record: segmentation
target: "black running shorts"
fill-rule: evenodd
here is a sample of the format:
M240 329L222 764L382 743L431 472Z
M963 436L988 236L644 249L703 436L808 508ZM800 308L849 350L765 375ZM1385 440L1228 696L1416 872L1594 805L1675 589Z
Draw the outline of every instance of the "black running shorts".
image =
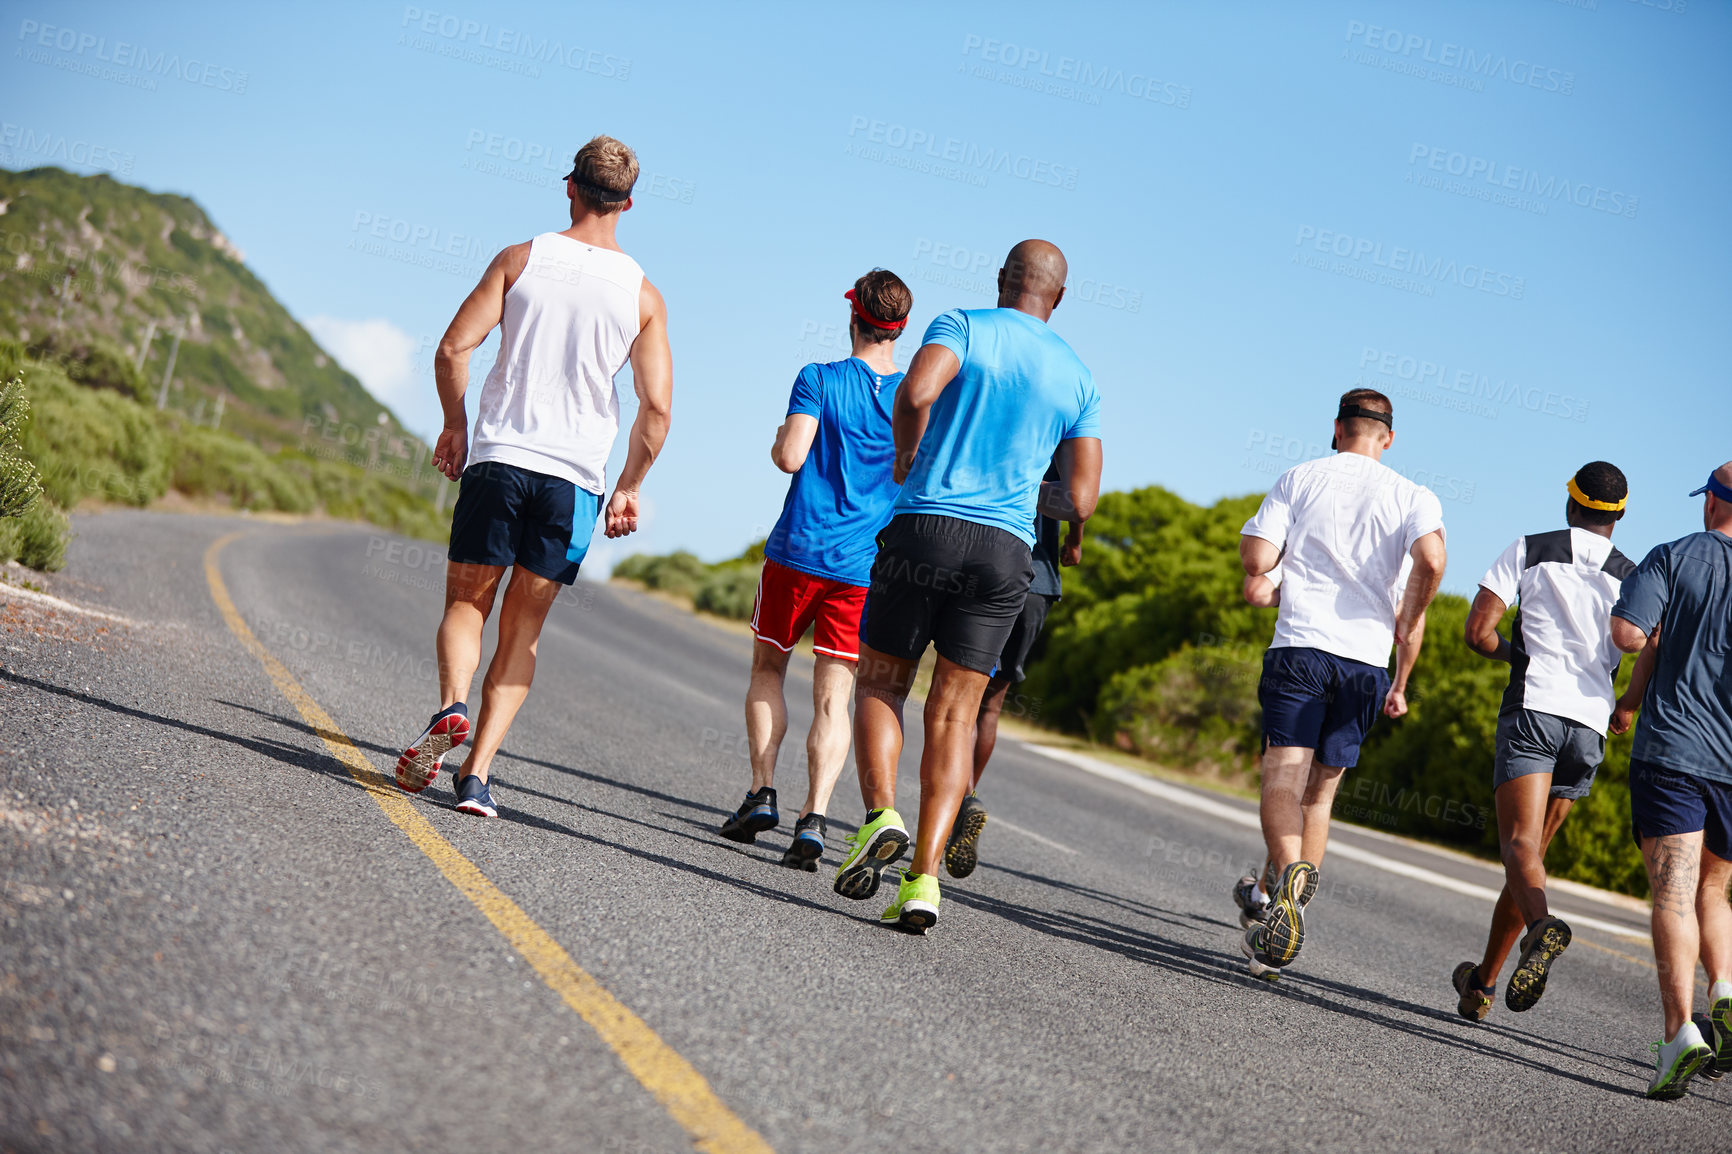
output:
M1031 546L1003 529L956 518L924 514L900 514L880 533L862 625L863 644L885 655L904 660L918 660L931 643L947 661L987 675L994 670L1023 609L1033 570Z

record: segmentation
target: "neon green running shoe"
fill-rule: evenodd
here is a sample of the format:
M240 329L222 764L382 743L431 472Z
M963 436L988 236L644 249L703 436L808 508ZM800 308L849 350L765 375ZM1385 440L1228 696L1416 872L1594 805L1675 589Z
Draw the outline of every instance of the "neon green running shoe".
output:
M880 922L888 924L897 924L902 928L923 934L938 922L938 909L941 898L939 885L935 876L904 871L895 901L881 915Z
M1672 1042L1656 1042L1650 1047L1656 1054L1656 1076L1649 1086L1646 1095L1649 1099L1674 1100L1683 1097L1687 1092L1689 1081L1705 1062L1712 1058L1713 1053L1693 1022L1687 1022L1678 1030Z
M866 900L874 896L879 889L881 871L900 858L912 840L895 809L886 808L868 814L868 819L855 834L848 836L849 849L838 871L833 888L840 895L853 900Z

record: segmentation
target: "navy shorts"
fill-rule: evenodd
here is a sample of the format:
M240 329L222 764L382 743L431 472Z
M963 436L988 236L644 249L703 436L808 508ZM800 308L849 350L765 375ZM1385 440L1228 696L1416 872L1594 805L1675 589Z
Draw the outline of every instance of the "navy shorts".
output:
M1310 648L1283 647L1266 650L1258 693L1262 709L1264 745L1312 749L1318 765L1349 768L1357 763L1360 747L1375 721L1391 683L1387 669Z
M873 568L860 631L864 644L889 657L917 662L931 643L942 657L965 668L989 675L996 667L1024 607L1033 571L1031 546L1005 529L941 515L905 513L895 516L877 538L879 549Z
M1638 843L1647 838L1702 831L1707 850L1724 860L1732 860L1732 785L1691 774L1667 769L1654 763L1631 758L1629 775L1633 833Z
M574 583L588 548L602 499L568 481L500 462L486 462L469 466L462 476L459 495L454 509L448 559L453 563L520 567L539 576L568 585Z
M1495 790L1516 777L1537 773L1552 774L1549 797L1576 800L1587 797L1604 754L1605 737L1595 730L1574 720L1523 708L1500 715L1497 725L1493 785Z

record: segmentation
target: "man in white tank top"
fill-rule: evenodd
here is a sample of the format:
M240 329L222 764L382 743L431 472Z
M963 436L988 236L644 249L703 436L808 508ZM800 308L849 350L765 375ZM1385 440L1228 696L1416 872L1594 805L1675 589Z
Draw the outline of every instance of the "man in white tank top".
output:
M515 570L504 593L497 649L486 673L471 753L452 778L460 812L498 816L488 785L490 763L525 698L533 677L539 633L556 594L575 580L602 506L606 463L618 430L619 410L613 377L629 359L639 404L627 459L606 508L605 535L614 539L637 529L639 489L668 432L671 409L671 362L663 298L614 240L619 214L632 206L631 192L640 169L631 148L600 135L580 149L566 183L571 226L500 251L462 306L438 346L435 377L446 421L434 448L434 465L462 485L453 513L444 615L436 637L442 701L426 729L399 759L395 780L406 792L420 792L437 777L444 755L471 734L466 700L480 659L483 628L507 568ZM464 406L470 355L497 325L502 327L499 356L483 383L472 438Z

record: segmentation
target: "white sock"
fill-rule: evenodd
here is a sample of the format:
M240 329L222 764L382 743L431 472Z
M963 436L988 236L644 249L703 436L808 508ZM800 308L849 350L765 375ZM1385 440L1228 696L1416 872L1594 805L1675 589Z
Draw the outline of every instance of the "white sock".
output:
M1710 1003L1726 998L1732 997L1732 979L1712 982L1709 991L1709 999Z
M1270 900L1269 896L1265 892L1259 882L1254 888L1252 895L1255 903L1260 904L1268 904Z

